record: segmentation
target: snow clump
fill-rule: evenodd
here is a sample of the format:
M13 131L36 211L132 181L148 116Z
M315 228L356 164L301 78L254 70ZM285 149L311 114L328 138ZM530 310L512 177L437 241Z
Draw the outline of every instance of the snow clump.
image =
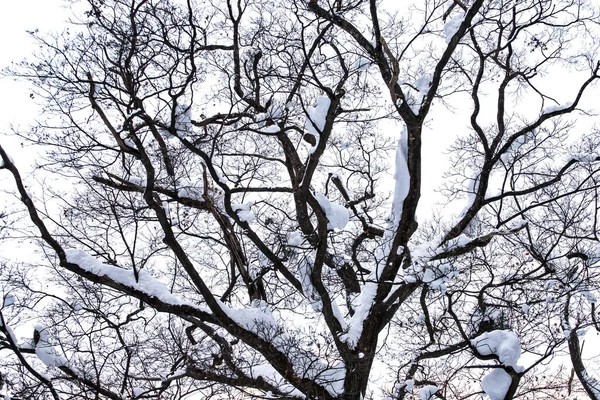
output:
M481 355L496 355L501 363L505 366L511 367L517 372L522 372L524 368L516 364L521 354L521 344L515 333L509 330L497 330L484 333L470 342ZM503 400L510 387L512 380L511 376L502 368L495 368L487 375L482 379L482 387L484 391L488 396L490 400Z
M320 135L324 128L326 123L327 112L328 113L331 102L329 98L325 96L318 97L316 106L307 108L305 127L306 132L315 138L316 143L310 150L311 155L315 151L319 143Z
M438 391L438 387L433 385L427 385L419 390L419 395L421 400L431 400L433 399L433 395Z
M241 220L246 222L249 223L253 222L257 219L253 213L250 208L255 204L252 202L247 202L249 203L239 204L232 204L232 208L233 210Z
M460 26L464 20L465 15L461 13L461 15L455 17L447 21L444 26L444 32L446 43L449 43L460 27Z
M343 206L329 201L324 195L319 193L315 193L314 196L325 213L328 220L327 230L340 229L344 229L347 224L348 224L350 215L347 209Z
M489 400L504 400L504 399L512 381L510 375L501 368L496 368L483 378L482 383L482 388L489 398Z
M495 354L503 365L512 367L516 370L523 369L516 364L521 354L521 344L516 334L509 330L494 330L496 331L486 332L471 341L471 343L482 356Z

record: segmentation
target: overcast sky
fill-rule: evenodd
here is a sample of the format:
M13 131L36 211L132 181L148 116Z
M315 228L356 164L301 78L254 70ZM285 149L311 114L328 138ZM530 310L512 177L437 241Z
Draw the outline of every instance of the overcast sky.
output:
M62 7L62 0L26 0L16 1L4 0L0 9L0 68L4 68L12 62L18 62L34 50L34 44L26 31L38 29L43 30L60 30L62 24L68 14L68 10ZM37 112L34 102L28 97L30 92L25 84L16 82L12 79L4 77L0 79L0 132L5 133L10 132L9 124L26 124L34 118ZM14 146L14 142L2 136L0 139L4 145L10 148Z

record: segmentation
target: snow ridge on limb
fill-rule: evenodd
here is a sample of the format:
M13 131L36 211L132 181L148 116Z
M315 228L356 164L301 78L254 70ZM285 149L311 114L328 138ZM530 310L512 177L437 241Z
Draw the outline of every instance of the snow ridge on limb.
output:
M396 168L394 177L395 181L394 194L389 226L384 235L385 246L379 252L382 259L385 260L385 256L391 251L393 238L395 237L398 226L402 217L402 212L404 201L410 189L410 176L407 163L407 132L403 125L396 148L395 163ZM351 349L355 349L358 341L362 334L364 323L370 312L377 293L379 280L385 265L377 265L374 271L371 272L360 294L355 301L355 314L349 319L347 333L343 334L340 339L346 342Z
M437 386L433 385L427 385L420 389L419 392L420 400L433 400L434 396L434 395L439 389Z
M348 322L347 332L340 336L340 340L345 341L350 349L355 349L358 342L363 332L364 323L370 312L378 289L378 283L370 281L364 285L360 294L355 301L354 314Z
M109 278L114 281L144 293L149 296L155 297L162 302L173 305L187 305L193 307L197 307L190 303L182 300L171 293L165 284L152 277L149 271L143 270L138 270L136 278L134 270L130 270L102 263L82 250L72 249L67 249L65 252L67 262L75 264L84 270L96 275L100 277L104 276ZM198 309L204 312L208 312L208 310L203 308Z
M276 321L268 305L262 301L256 301L252 308L231 308L219 301L220 305L230 318L239 325L259 336L267 342L271 343L283 353L288 354L292 362L294 373L298 376L302 376L314 380L321 385L333 396L341 395L343 389L340 385L344 382L345 371L344 364L341 362L333 368L319 359L317 355L298 349L294 343L294 338L290 336L287 329ZM267 368L268 374L275 381L281 381L281 379L272 377L282 377L274 368L266 365L262 369ZM301 392L295 391L296 395Z
M492 355L496 356L501 364L511 367L517 371L522 371L522 367L518 366L517 363L521 354L521 344L518 338L514 332L507 330L494 330L496 331L486 332L472 340L471 339L471 344L476 349L478 353L485 356Z
M402 212L404 201L410 189L410 176L407 163L407 132L403 124L396 148L395 163L396 170L394 175L395 183L393 200L389 226L384 235L385 246L378 251L381 259L385 261L385 256L391 251L392 243L402 216ZM348 322L348 331L339 338L346 342L351 349L355 349L358 341L362 334L364 323L370 312L377 293L379 280L385 265L377 265L368 278L360 294L355 301L355 312Z
M447 21L444 26L444 30L445 40L448 45L454 36L458 31L461 25L464 20L465 16L464 14L460 14Z
M395 159L395 168L394 181L395 179L394 194L392 208L392 229L395 230L399 225L402 215L403 204L410 190L410 181L411 179L407 163L408 155L407 137L408 133L403 123L397 145Z
M325 127L327 115L332 101L326 96L320 96L317 100L317 104L314 106L308 107L306 114L306 118L305 129L308 135L310 135L314 138L315 144L310 148L309 153L312 154L315 152L320 141L321 135Z

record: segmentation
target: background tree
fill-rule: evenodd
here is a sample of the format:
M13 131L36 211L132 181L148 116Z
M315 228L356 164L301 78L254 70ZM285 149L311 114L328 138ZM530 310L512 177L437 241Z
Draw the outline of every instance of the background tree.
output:
M571 116L593 112L580 106L599 75L597 31L598 11L589 3L562 0L486 1L427 1L396 13L379 1L229 1L222 3L166 0L89 0L85 12L62 35L33 34L41 45L35 59L6 72L31 79L46 106L38 126L19 134L46 150L37 175L46 179L35 194L2 146L0 166L14 182L7 191L21 201L3 213L2 241L34 239L43 251L41 259L23 265L7 259L1 273L3 300L0 317L1 383L12 398L200 398L359 399L372 397L465 399L487 394L490 399L557 398L584 394L599 399L600 385L587 370L581 335L585 328L598 329L595 306L598 289L598 133ZM424 155L423 134L437 109L457 108L452 124L469 127L450 150L452 165L444 177L447 212L416 222L423 183ZM586 77L568 98L544 79L556 71L585 71ZM463 202L465 210L453 216L450 206ZM567 354L571 365L563 369L560 356ZM14 333L16 328L30 330L23 338Z

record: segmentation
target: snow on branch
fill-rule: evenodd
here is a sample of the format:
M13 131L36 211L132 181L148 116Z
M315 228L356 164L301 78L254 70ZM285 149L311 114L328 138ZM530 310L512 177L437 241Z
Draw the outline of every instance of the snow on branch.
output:
M64 250L67 262L75 264L84 270L100 277L105 276L118 283L141 292L149 296L154 297L165 303L172 305L186 305L198 308L190 303L183 300L172 294L165 284L152 277L148 271L142 269L138 271L138 277L136 278L133 270L126 269L115 266L102 263L82 250L73 249ZM207 312L207 310L203 309L201 310Z
M345 368L342 362L332 366L324 362L316 355L306 351L301 351L297 348L296 339L288 333L288 329L278 323L275 319L268 304L263 301L255 301L251 308L232 308L217 300L219 305L231 320L240 326L257 335L262 339L276 347L282 354L287 354L292 363L296 375L310 378L323 387L333 396L337 396L343 392L343 384L345 373ZM298 396L300 392L296 391L288 384L284 383L283 377L270 364L263 364L252 368L253 374L261 376L274 384L287 388L292 396Z
M348 223L350 217L348 209L343 206L330 201L329 199L322 194L318 193L315 193L314 196L323 210L328 220L327 230L344 229Z
M449 20L445 23L444 28L444 33L447 45L452 39L459 29L465 17L465 14L461 14Z
M495 330L490 332L486 332L471 341L471 345L476 352L478 356L495 356L502 365L511 368L514 372L519 373L523 372L524 368L517 363L521 355L521 343L515 333L509 330ZM503 368L494 368L491 372L484 377L482 381L482 388L491 400L503 400L508 392L514 378Z
M305 129L308 134L314 137L315 143L309 151L312 155L316 149L320 141L320 136L325 126L328 112L332 101L326 96L320 96L317 100L317 104L307 108L306 115Z
M356 298L354 307L355 311L348 323L347 332L340 336L340 340L344 341L351 349L355 349L363 331L364 323L370 312L377 292L378 284L372 281L368 281L364 286L360 295Z
M401 220L404 201L409 193L410 185L410 176L407 163L408 157L407 136L408 134L405 128L403 127L397 144L395 160L395 172L394 176L395 184L392 211L393 230L397 227Z
M517 363L521 354L521 344L515 333L509 330L494 330L496 331L486 332L472 340L471 339L471 344L476 349L478 353L485 356L490 355L496 355L501 364L512 367L516 371L521 371L522 367L518 366Z
M451 257L462 255L472 250L477 247L481 247L487 245L495 236L506 236L518 232L527 225L527 221L523 219L517 219L504 229L497 229L483 235L472 238L465 234L462 234L453 239L444 242L439 238L429 242L425 242L415 247L410 253L413 258L413 262L426 263L430 261L440 260Z
M47 328L37 324L34 328L34 343L36 356L46 365L50 367L70 367L68 362L64 356L50 343L49 333Z

